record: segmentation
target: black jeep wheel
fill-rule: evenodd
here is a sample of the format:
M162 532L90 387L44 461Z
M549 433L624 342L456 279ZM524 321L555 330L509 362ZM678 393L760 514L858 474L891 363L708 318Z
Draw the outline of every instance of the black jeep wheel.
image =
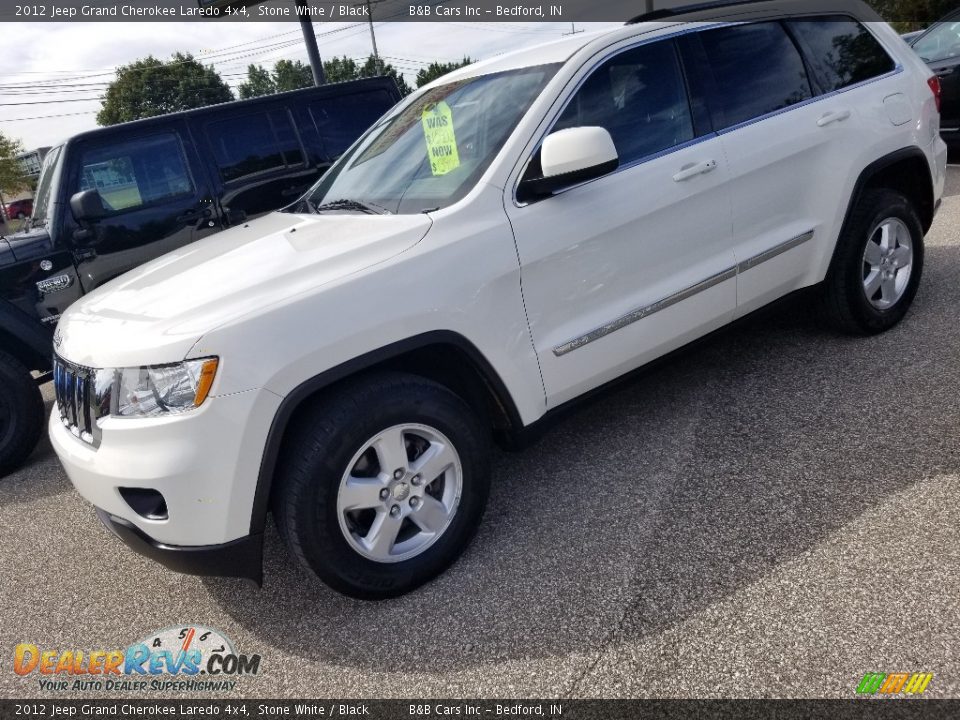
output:
M0 478L18 467L34 449L41 435L44 422L44 406L40 391L29 371L20 361L8 354L0 351Z

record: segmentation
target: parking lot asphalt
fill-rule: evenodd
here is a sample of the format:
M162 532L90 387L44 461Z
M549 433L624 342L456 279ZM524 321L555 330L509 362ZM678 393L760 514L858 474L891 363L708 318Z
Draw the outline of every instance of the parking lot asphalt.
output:
M900 326L878 338L839 337L818 327L802 300L744 324L580 408L525 452L495 454L493 491L484 524L465 557L437 581L401 599L371 604L343 598L295 566L272 528L267 539L264 588L257 591L238 581L179 576L133 554L103 530L89 506L74 493L46 440L21 470L0 482L0 697L41 696L36 680L12 673L13 648L20 641L61 649L121 649L160 628L194 622L222 630L242 652L262 655L261 675L240 680L233 697L850 697L864 672L934 672L927 696L960 696L960 294L960 168L951 169L944 205L926 242L926 269L914 307Z

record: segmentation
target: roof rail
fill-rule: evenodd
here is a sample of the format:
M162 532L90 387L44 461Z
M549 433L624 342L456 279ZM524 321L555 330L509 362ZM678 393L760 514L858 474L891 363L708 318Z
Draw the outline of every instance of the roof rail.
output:
M770 0L715 0L711 1L659 9L635 16L627 21L624 25L636 24L636 23L666 19L698 12L763 2L767 2Z

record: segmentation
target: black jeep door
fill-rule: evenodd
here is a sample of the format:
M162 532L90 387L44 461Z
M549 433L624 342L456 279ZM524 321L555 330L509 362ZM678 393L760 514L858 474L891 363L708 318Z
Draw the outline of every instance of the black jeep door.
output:
M200 164L184 122L178 121L101 136L96 135L80 140L71 152L67 198L83 190L95 189L99 192L106 215L81 227L71 216L68 222L67 237L73 237L81 282L86 292L141 264L220 229L221 224L204 169Z

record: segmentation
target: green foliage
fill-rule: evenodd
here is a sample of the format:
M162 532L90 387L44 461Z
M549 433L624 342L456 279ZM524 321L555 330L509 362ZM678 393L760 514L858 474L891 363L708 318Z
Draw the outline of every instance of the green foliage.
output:
M325 78L328 83L345 81L368 77L385 75L394 78L403 97L413 91L400 72L389 63L385 62L382 58L378 61L371 54L362 65L358 65L354 60L345 56L341 57L336 57L324 62L324 68Z
M175 53L167 63L150 56L119 68L116 72L116 79L110 83L96 119L99 124L105 126L233 100L233 95L229 87L212 67L205 67L190 54Z
M0 131L0 193L14 194L29 187L30 182L16 156L24 151L22 144L19 140L7 137Z
M309 66L298 60L294 61L282 59L275 63L272 72L259 65L249 64L247 71L247 81L241 84L238 89L240 98L245 99L270 94L305 88L313 86L312 72Z
M926 27L957 7L957 0L867 0L867 3L900 32L906 32Z
M274 93L276 92L276 84L269 71L260 65L250 64L247 69L247 81L239 85L238 90L240 99L246 99Z
M461 67L471 64L474 61L468 56L464 56L462 60L458 62L456 61L443 63L434 61L429 66L418 71L416 78L416 84L418 88L423 86L448 73Z

